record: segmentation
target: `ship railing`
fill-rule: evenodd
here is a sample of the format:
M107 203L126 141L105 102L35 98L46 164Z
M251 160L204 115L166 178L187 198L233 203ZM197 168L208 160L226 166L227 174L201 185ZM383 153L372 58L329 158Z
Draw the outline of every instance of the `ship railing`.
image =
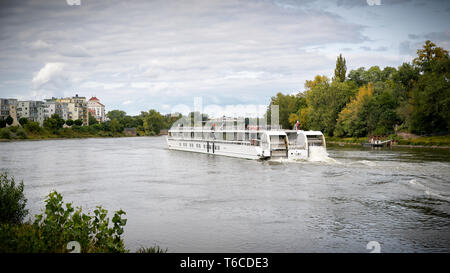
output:
M286 149L286 145L284 144L271 144L271 149Z
M238 126L226 127L216 126L212 129L211 127L186 127L182 126L180 127L173 127L169 129L172 131L207 131L205 132L212 131L254 131L275 130L280 130L283 128L280 126L247 126L249 127L245 128L242 126Z
M192 141L197 141L206 142L206 141L218 143L225 143L232 144L245 145L256 146L260 146L261 142L262 141L258 139L248 140L250 139L242 140L226 140L222 139L206 138L192 138L174 137L170 137L170 140Z
M302 144L297 144L293 143L295 144L289 144L288 147L290 149L305 149L305 144L301 145Z

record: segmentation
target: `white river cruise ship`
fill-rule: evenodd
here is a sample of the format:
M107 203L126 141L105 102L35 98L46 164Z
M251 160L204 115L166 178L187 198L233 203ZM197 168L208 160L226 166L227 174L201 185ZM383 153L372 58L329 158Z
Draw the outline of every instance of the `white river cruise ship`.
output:
M169 149L218 155L250 159L273 159L284 158L296 160L307 160L311 157L312 150L319 145L323 151L326 147L325 139L321 131L312 131L272 129L270 127L246 126L238 126L234 124L215 122L206 126L184 126L181 124L174 125L168 132L167 141Z

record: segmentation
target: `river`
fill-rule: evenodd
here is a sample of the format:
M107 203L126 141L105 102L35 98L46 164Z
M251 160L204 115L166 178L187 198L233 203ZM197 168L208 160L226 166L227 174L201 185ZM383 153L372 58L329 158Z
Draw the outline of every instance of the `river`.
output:
M133 138L110 138L7 142L0 143L0 171L7 171L17 179L24 181L28 207L31 215L41 212L46 196L52 189L62 193L66 202L71 202L91 212L99 204L111 212L123 208L128 219L124 235L125 246L133 251L141 246L159 245L171 252L370 252L366 248L368 241L378 241L382 252L450 252L450 149L374 149L358 147L328 147L327 151L332 159L326 162L276 162L249 160L167 150L165 137L138 137Z

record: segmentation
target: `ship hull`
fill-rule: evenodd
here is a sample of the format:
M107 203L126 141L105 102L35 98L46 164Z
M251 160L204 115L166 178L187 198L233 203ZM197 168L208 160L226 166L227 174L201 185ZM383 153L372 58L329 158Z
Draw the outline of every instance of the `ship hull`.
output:
M184 139L167 139L168 146L169 150L173 150L184 151L226 156L239 158L250 159L263 159L269 157L263 155L260 147L252 145L232 143L228 143L220 141L210 140L198 140L194 139L190 140Z

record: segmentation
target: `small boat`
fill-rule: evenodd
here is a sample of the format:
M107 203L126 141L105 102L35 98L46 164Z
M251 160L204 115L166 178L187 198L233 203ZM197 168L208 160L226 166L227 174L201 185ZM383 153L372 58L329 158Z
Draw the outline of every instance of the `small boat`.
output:
M377 139L377 141L365 143L362 143L362 146L367 147L386 147L391 145L391 140L382 141L378 141Z

